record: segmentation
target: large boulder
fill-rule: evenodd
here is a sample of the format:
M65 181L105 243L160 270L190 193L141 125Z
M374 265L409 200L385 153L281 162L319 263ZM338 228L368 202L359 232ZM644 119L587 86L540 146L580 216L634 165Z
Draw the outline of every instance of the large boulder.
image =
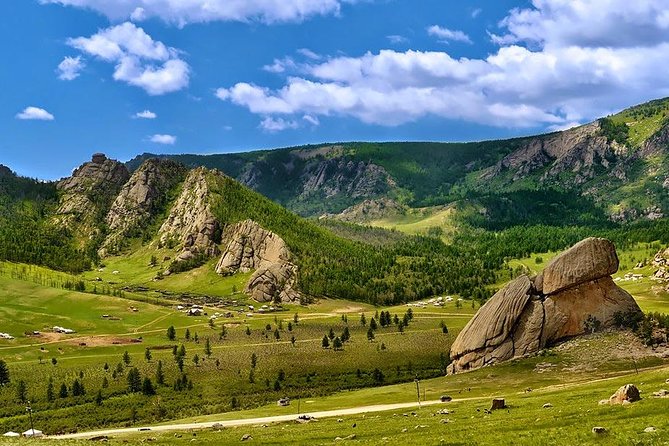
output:
M618 270L619 263L615 248L611 241L601 238L587 238L556 257L547 265L542 274L542 292L547 295L552 294L583 283L609 276Z
M254 271L254 273L247 283L244 291L254 299L261 302L278 301L287 302L299 299L299 294L295 289L297 274L297 266L291 263L291 253L283 239L276 234L263 228L252 220L246 220L230 226L224 231L223 244L226 246L216 267L216 272L223 275Z
M614 316L616 312L628 313L641 311L631 295L615 285L610 275L617 270L618 261L613 244L609 240L590 238L579 243L554 259L540 275L533 279L523 275L509 283L488 300L460 333L452 345L450 355L453 361L448 368L449 373L473 369L494 363L534 353L563 339L584 334L594 327L602 329L615 327Z
M633 384L626 384L618 389L613 395L609 398L608 403L613 405L618 404L626 404L638 401L641 399L639 389Z

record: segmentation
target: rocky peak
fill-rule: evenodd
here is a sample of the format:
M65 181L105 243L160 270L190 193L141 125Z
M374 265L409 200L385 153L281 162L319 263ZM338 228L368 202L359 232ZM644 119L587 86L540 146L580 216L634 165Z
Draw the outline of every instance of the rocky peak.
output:
M11 169L4 165L0 164L0 177L7 177L14 176L14 175Z
M599 322L601 328L614 328L614 313L641 312L635 300L624 290L616 286L610 275L618 270L618 260L614 245L608 240L588 237L551 261L540 275L532 279L524 275L510 282L493 296L476 314L459 334L451 348L451 357L453 361L449 366L449 373L475 369L483 366L534 353L561 340L586 333L588 320Z
M225 248L216 268L217 273L224 275L233 274L237 272L249 272L255 270L253 275L246 285L245 292L258 301L274 301L277 297L282 301L292 301L300 298L294 288L297 274L297 268L291 261L291 254L285 242L276 234L263 228L252 220L246 220L230 226L225 230L223 240Z
M220 254L218 244L220 240L221 228L220 224L213 214L210 201L210 190L207 180L208 174L221 175L216 171L210 172L205 168L201 167L191 170L188 174L183 184L181 193L172 207L168 216L159 231L160 243L165 246L174 247L179 251L176 261L187 260L198 254L210 257Z
M125 239L132 234L136 234L147 225L150 220L164 203L170 190L184 178L187 169L180 164L168 159L161 159L153 158L145 161L133 174L123 187L113 203L106 217L106 223L108 227L108 234L99 251L101 257L119 250ZM105 159L103 154L98 160L102 159L103 164ZM93 156L94 163L97 155Z
M339 214L332 216L338 220L348 222L367 222L379 219L403 214L407 209L392 199L383 197L376 199L368 199L361 202L346 209Z
M100 215L105 215L110 205L121 188L129 178L129 174L124 164L108 158L102 154L95 154L91 161L85 163L74 171L71 177L65 178L59 181L56 186L61 193L60 204L56 212L55 220L57 224L62 224L75 232L80 237L88 238L98 231Z
M345 157L336 158L314 158L309 160L301 177L302 187L301 197L303 197L316 193L320 193L326 198L330 198L340 194L343 194L350 198L360 198L373 197L388 191L394 182L384 168L376 164L360 161L354 161Z

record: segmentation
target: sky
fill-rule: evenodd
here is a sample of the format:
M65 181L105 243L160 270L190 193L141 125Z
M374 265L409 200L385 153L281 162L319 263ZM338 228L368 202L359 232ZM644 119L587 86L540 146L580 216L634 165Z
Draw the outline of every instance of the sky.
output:
M96 151L124 161L142 153L221 153L339 141L468 141L511 137L569 128L648 100L669 96L669 0L496 0L69 0L1 0L0 40L5 57L0 70L0 161L22 175L45 179L63 178Z

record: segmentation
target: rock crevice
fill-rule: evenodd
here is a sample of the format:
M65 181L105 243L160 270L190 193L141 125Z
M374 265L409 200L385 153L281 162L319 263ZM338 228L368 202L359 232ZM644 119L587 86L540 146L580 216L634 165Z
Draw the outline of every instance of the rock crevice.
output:
M474 369L494 363L534 353L561 340L586 333L586 321L594 319L599 322L601 328L613 327L615 312L641 312L631 295L615 285L610 275L618 270L618 260L614 246L608 239L590 238L580 242L557 257L533 280L524 275L510 282L493 296L477 313L459 334L452 346L450 354L452 361L448 368L449 373Z

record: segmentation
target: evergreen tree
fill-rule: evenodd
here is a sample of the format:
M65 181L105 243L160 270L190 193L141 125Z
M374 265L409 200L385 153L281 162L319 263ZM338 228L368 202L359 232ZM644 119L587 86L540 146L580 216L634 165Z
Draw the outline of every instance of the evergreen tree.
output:
M16 395L17 393L17 400L22 403L25 403L27 400L27 386L25 381L23 380L19 380L17 384Z
M274 337L277 342L280 338L280 333L278 329L275 329L274 333Z
M1 359L0 360L0 386L4 386L10 383L10 373L7 365L5 361Z
M333 349L336 351L342 349L343 344L342 343L341 339L339 337L335 337L334 341L333 342Z
M364 313L362 313L360 317L360 324L363 326L367 325L366 324L366 318Z
M182 344L179 349L177 356L184 357L186 356L186 349L184 345Z
M371 326L370 326L367 332L367 339L370 341L374 340L375 338L374 330L373 330Z
M68 396L68 389L67 387L63 382L60 387L59 394L59 398L67 398Z
M191 334L189 329L187 328L185 332L185 340L188 341L191 339Z
M149 396L155 395L156 392L151 380L149 377L145 377L142 383L142 387L141 390L144 395Z
M123 355L123 361L127 367L128 366L129 366L131 362L131 359L128 351L126 350Z
M343 331L342 335L341 336L341 341L343 342L347 342L350 338L350 332L348 326L346 326Z
M97 406L101 406L103 402L103 397L101 389L100 391L99 389L96 395L95 402L95 403Z
M251 358L251 366L252 368L256 368L257 362L257 357L256 353L252 353Z
M105 389L109 387L109 382L106 376L104 378L103 376L102 387L103 388Z
M127 376L128 390L132 393L140 392L142 389L142 380L141 375L139 371L135 366L128 372Z
M176 358L176 362L178 367L181 373L182 372L183 374L184 364L184 357L182 356L177 356Z
M210 357L212 353L212 350L209 337L207 337L205 341L205 343L204 352L207 357Z
M225 339L227 335L227 329L225 325L226 324L222 324L221 329L219 336L219 340ZM247 329L248 331L248 326ZM249 334L251 333L246 333Z
M52 377L50 377L47 385L46 396L46 400L49 402L53 402L55 399L55 391Z
M323 338L322 343L322 347L327 349L329 346L330 345L329 340L327 335L326 334Z
M334 341L335 335L333 328L330 328L328 335L327 334L328 338L332 341L333 339Z
M167 330L167 336L168 340L172 341L176 340L176 329L173 327L175 326L170 326Z
M159 360L158 363L156 371L156 383L159 385L164 385L165 381L165 377L163 369L163 365L162 360Z
M246 329L246 335L249 336L251 335L251 331L249 326L247 326Z
M152 358L152 356L150 348L147 347L145 350L145 358L147 362L150 362Z
M298 313L295 313L293 318L293 322L298 325L299 319Z
M371 318L370 323L370 329L372 330L376 330L378 328L377 323L375 318Z
M77 379L75 379L72 386L72 396L76 397L85 395L85 390L83 384Z
M192 360L196 367L197 366L199 365L199 361L200 361L199 355L195 354L192 359Z
M293 326L292 322L288 322L287 328L289 332L292 332L293 328Z

